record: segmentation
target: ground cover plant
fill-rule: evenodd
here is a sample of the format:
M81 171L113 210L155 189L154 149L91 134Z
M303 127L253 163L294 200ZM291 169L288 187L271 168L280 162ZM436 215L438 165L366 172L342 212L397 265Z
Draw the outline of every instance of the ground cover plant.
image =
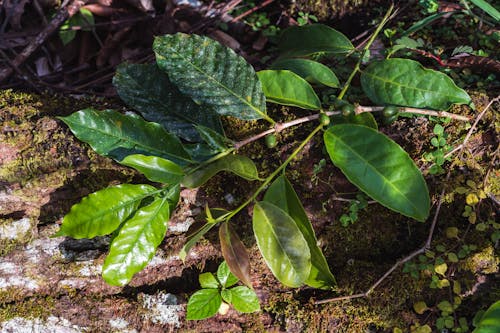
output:
M113 82L121 98L142 115L124 115L112 110L84 109L62 119L79 139L90 144L95 151L143 173L147 179L156 184L122 184L93 193L74 206L64 219L57 236L84 238L113 234L112 243L103 267L103 278L111 285L125 285L149 262L164 237L170 216L179 200L180 186L195 188L201 186L218 172L227 171L261 184L250 197L234 210L206 207L206 223L192 234L179 254L184 259L192 246L208 231L217 226L223 255L231 272L251 288L248 253L231 226L231 218L253 203L252 223L257 244L264 259L276 278L287 287L299 287L305 284L314 288L335 289L335 279L318 245L312 226L292 185L284 173L287 166L314 136L321 133L330 159L350 181L372 199L386 207L415 220L425 222L429 216L430 198L424 178L408 154L396 143L380 132L372 112L379 112L387 123L402 114L417 113L454 117L445 111L454 104L466 104L473 107L470 97L445 74L425 68L413 59L387 58L362 65L370 46L390 15L389 11L363 49L359 52L343 34L325 25L317 24L290 28L283 33L279 44L280 56L270 69L257 72L241 57L228 48L207 37L180 33L156 37L153 47L157 63L144 65L122 64L117 71ZM242 147L264 137L269 148L277 145L275 133L312 121L318 124L280 166L264 178L260 177L256 166L251 159L237 153ZM244 121L263 120L269 122L269 129L238 143L225 136L220 116L234 117ZM318 54L358 59L348 79L341 85L333 70L310 57ZM316 112L284 123L277 122L268 115L266 102L291 106ZM377 106L367 107L351 104L343 100L353 80L359 73L362 91ZM312 86L337 89L337 94L320 99Z

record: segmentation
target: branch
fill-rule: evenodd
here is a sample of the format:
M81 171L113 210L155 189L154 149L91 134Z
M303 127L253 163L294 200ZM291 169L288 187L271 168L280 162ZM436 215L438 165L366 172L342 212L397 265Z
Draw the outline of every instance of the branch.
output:
M321 304L338 301L366 297L371 293L397 268L408 261L423 253L430 248L438 218L445 193L445 189L443 188L440 194L437 205L425 244L420 248L403 258L399 260L380 278L365 292L352 295L334 297L316 301L315 304ZM462 153L466 146L466 144L475 130L480 120L491 106L494 103L500 101L500 95L491 100L482 112L478 116L468 132L461 146L460 153ZM448 183L451 176L451 172L456 163L456 159L450 167L450 168L443 183Z
M43 44L48 37L68 18L72 16L79 11L79 10L88 0L73 0L68 6L61 9L59 11L48 25L36 36L30 42L21 53L19 53L11 63L11 67L8 67L0 71L0 82L6 79L33 54L34 51Z
M426 115L440 117L446 117L457 120L466 121L470 121L470 117L455 114L443 111L437 111L422 109L407 107L401 107L398 112L405 113L409 113ZM372 107L366 106L357 106L355 111L357 115L358 114L366 112L378 112L382 111L385 107L377 106Z

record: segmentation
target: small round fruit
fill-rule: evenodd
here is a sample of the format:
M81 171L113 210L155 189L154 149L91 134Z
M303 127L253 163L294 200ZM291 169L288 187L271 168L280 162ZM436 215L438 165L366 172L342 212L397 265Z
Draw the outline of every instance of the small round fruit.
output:
M354 105L350 104L346 104L341 107L341 109L342 115L345 117L349 117L354 115L355 113L355 109Z
M393 116L398 114L399 112L399 108L394 106L385 106L382 112L383 117L388 118L392 117Z
M270 134L265 137L265 141L266 145L268 148L272 148L276 147L277 143L276 135L274 134Z
M326 126L330 124L330 117L324 113L320 113L319 115L319 119L320 123L324 126Z

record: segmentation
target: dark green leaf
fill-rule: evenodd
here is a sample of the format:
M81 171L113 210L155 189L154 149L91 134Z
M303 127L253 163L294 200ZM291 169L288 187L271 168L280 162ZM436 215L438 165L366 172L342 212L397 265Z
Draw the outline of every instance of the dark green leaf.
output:
M113 79L113 83L119 95L123 101L141 113L144 118L150 121L155 122L160 124L170 132L189 141L199 141L200 138L193 125L200 125L208 127L219 133L223 132L219 117L210 107L197 104L178 90L176 86L169 81L168 77L164 72L160 70L156 64L123 64L117 67L116 73Z
M184 173L181 167L171 161L155 156L147 156L139 154L132 155L129 155L119 163L133 168L144 174L150 181L163 183L166 184L177 184L182 180Z
M196 126L196 130L197 130L201 137L214 151L219 152L224 151L228 149L228 144L231 144L231 141L227 138L219 133L215 131L210 128L203 126Z
M254 290L251 289L245 286L238 286L228 290L231 292L231 303L237 311L244 313L250 313L255 312L260 310L259 300Z
M456 13L460 13L460 11L445 11L434 14L433 14L415 23L408 29L402 33L401 37L407 36L425 27L435 21L443 17L444 16L448 16L448 17Z
M235 155L228 155L197 170L192 173L185 176L182 182L184 186L191 188L195 188L202 185L217 173L223 171L228 171L248 180L254 180L259 179L256 167L252 160L245 156Z
M306 59L280 59L274 63L271 67L271 69L280 70L289 70L295 73L309 82L315 84L321 84L330 87L334 88L339 87L339 81L334 72L328 67L318 62Z
M219 309L222 302L221 296L218 289L203 289L194 293L190 298L187 305L187 309L186 320L199 320L203 319L208 318L216 314Z
M305 282L308 285L315 288L330 289L336 285L335 279L330 270L327 262L321 250L317 244L317 239L311 224L306 214L301 202L293 188L285 176L279 176L268 189L263 200L269 202L280 208L290 216L295 222L307 242L311 255L311 270L309 276Z
M207 272L199 275L199 282L201 287L204 288L212 288L216 289L219 288L220 284L219 283L213 274L209 272Z
M374 117L370 112L366 112L346 117L339 115L331 116L331 121L330 125L333 126L340 124L354 124L366 126L374 129L378 131L378 126L377 122Z
M116 230L120 225L124 221L138 208L142 200L158 191L155 187L148 185L141 185L123 184L98 191L87 196L79 203L72 206L71 210L64 218L60 229L54 236L69 236L77 239L86 238L91 238L109 234Z
M97 153L111 157L119 161L123 160L127 155L136 154L152 155L165 158L174 162L182 166L191 162L190 157L183 147L178 138L167 132L163 127L158 124L145 121L139 117L123 115L113 110L98 111L93 109L84 109L69 116L60 118L66 123L77 138L89 144Z
M178 185L170 189L168 195L156 199L150 204L138 210L133 217L126 221L111 244L110 251L104 263L102 275L106 282L112 285L121 286L125 285L132 279L133 275L143 269L152 258L157 248L162 241L165 235L172 208L177 202L180 189Z
M345 54L354 50L354 47L347 37L341 33L327 26L320 24L313 24L311 25L291 27L284 31L279 40L278 47L282 53L283 57L299 57L306 56L317 53Z
M198 102L211 106L217 114L232 116L246 120L259 119L265 117L266 110L265 99L260 83L253 68L240 56L230 49L207 37L179 33L172 35L167 35L155 38L153 47L159 67L167 73L169 78L179 89L183 93L189 96Z
M219 153L219 150L216 150L212 148L208 145L204 143L184 143L184 148L188 153L191 157L191 159L199 163L200 163L204 162L213 157Z
M262 87L268 101L269 102L285 105L295 106L306 109L316 110L321 108L321 103L318 97L309 83L293 72L286 70L264 70L257 73L259 79L262 83Z
M367 96L375 103L381 105L393 105L440 110L448 109L453 104L471 104L471 98L464 90L456 86L455 84L446 74L425 68L418 62L408 59L402 59L395 58L372 62L361 74L361 81L362 87Z
M250 262L249 255L244 244L242 242L236 233L228 222L223 222L219 228L219 236L222 254L225 259L228 266L233 274L243 282L243 283L252 288L250 273Z
M253 214L253 228L258 246L267 264L277 279L286 286L293 287L299 287L305 282L309 275L311 268L311 256L308 244L300 230L294 221L288 214L278 207L266 201L256 203L254 207Z
M488 309L482 316L477 327L472 333L496 333L500 332L500 301L498 301L491 305Z
M237 283L238 283L239 279L231 273L230 269L225 261L223 261L219 266L217 272L217 277L219 281L223 288L227 288L232 286Z
M420 221L425 221L429 214L430 202L427 186L419 170L405 151L397 144L382 134L368 127L348 124L344 124L331 127L324 133L324 139L327 150L334 164L339 167L351 182L371 197L383 205L402 214L416 219Z
M471 0L471 2L492 17L495 21L500 22L500 12L494 7L491 4L484 0ZM497 1L497 5L498 7L498 3Z

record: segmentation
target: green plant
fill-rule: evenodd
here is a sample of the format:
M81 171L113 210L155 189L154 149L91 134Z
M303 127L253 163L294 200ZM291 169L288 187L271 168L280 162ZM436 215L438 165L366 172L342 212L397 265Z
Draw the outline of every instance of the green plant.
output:
M301 26L309 24L313 22L318 22L318 18L316 16L309 13L304 13L303 11L299 11L298 14L297 22L299 26Z
M357 195L356 196L356 200L352 200L350 203L349 208L349 213L347 214L343 214L339 219L340 223L341 221L342 226L346 227L354 223L358 220L358 211L366 208L368 204L366 198L363 194L359 194Z
M256 73L246 61L231 50L206 37L179 33L156 38L153 46L157 64L138 65L124 64L117 69L114 83L121 98L148 120L136 115L124 115L112 110L98 111L91 109L82 110L62 119L79 139L88 143L98 153L112 158L143 173L148 180L157 184L119 185L102 190L90 195L74 206L64 219L57 235L84 239L113 233L110 251L103 265L103 278L112 285L124 285L149 262L165 234L170 216L179 200L180 185L196 189L220 171L231 172L247 180L261 182L255 191L235 209L227 210L207 207L205 224L191 234L179 255L184 259L193 245L213 227L218 226L222 253L232 273L250 287L249 257L243 244L231 226L232 217L253 203L253 229L258 247L265 261L277 279L286 286L299 287L305 284L314 288L330 289L335 287L335 280L319 247L311 224L297 195L284 170L320 131L328 156L350 181L368 196L389 209L419 221L425 221L429 215L430 201L427 186L421 173L407 153L396 143L378 131L378 125L370 112L381 111L387 105L399 106L398 112L415 110L406 107L440 110L447 109L454 103L471 104L471 97L444 74L424 68L416 61L396 58L372 62L362 69L361 64L369 48L390 15L390 10L360 54L341 32L319 24L291 28L285 31L278 45L281 55L279 69L264 70ZM317 125L281 164L262 180L252 159L238 154L241 147L267 136L312 121ZM354 114L344 117L329 104L323 105L312 86L341 89L334 100L343 100L355 76L360 73L361 87L367 97L381 107L355 107ZM236 117L243 121L263 119L269 123L270 129L237 143L225 136L219 116ZM354 68L342 87L332 70L318 62L302 58L319 54L342 57L353 55L357 58ZM266 101L311 110L313 114L282 123L271 118L266 111ZM331 117L330 124L323 115ZM436 115L435 111L424 111Z
M498 301L493 304L485 311L479 311L476 315L474 319L473 324L475 327L473 333L492 333L500 331L500 301Z
M424 161L431 162L433 163L429 170L429 174L441 174L445 172L443 166L446 161L450 159L445 155L451 150L451 146L447 142L448 134L444 132L444 128L440 123L434 125L433 132L435 136L431 138L431 145L435 148L434 150L424 154L423 157Z
M188 302L186 318L189 320L198 320L210 317L218 313L225 314L228 308L228 304L233 306L238 312L247 313L255 312L260 310L259 300L253 289L246 286L234 286L238 283L239 279L232 274L229 269L225 261L219 265L216 276L209 272L200 274L199 279L200 285L203 289L196 292L191 296Z
M64 45L68 44L75 38L77 31L72 28L77 27L83 31L92 31L95 24L95 21L92 12L85 8L81 8L76 14L69 19L65 21L59 30L59 36Z

